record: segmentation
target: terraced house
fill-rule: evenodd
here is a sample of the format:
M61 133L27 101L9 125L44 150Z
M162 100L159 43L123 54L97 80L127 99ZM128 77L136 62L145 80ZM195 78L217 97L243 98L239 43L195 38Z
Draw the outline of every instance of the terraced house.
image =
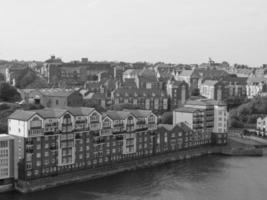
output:
M131 104L139 106L141 109L150 110L151 110L156 113L161 113L168 110L169 108L169 104L168 97L166 92L155 89L143 89L135 88L130 89L121 88L114 90L112 93L112 99L114 104Z

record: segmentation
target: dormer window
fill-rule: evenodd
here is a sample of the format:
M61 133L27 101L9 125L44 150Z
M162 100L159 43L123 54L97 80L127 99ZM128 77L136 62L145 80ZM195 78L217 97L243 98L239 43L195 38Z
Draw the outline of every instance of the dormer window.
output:
M31 120L30 125L30 127L33 128L41 128L42 126L42 121L39 119L41 118L35 117Z
M91 123L93 121L97 121L98 123L99 119L99 118L98 114L95 113L91 115L90 119Z
M111 127L111 122L107 117L103 122L103 127L108 128L106 127Z

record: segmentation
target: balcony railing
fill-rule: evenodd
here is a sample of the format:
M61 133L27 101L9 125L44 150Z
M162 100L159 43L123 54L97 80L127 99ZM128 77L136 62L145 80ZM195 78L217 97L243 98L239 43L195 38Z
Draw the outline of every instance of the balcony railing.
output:
M42 128L33 128L31 129L30 129L28 133L30 135L28 136L42 135L44 134L44 129Z
M93 123L95 124L90 124L90 130L99 130L100 128L100 123Z
M101 132L101 136L107 136L112 134L112 129L110 128L104 128L106 129L102 129Z
M62 127L67 127L72 126L72 123L70 122L63 122L62 125Z
M144 120L138 120L137 122L137 126L138 125L146 124L146 121Z

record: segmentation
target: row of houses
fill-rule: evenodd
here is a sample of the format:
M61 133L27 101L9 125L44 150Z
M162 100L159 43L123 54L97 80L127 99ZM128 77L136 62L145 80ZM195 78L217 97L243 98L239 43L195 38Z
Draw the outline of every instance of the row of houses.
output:
M158 124L158 117L151 110L131 110L99 112L93 108L81 107L69 107L65 109L49 108L38 110L27 111L23 110L17 110L8 117L8 134L0 135L0 163L0 185L10 184L14 180L19 180L20 183L43 178L50 177L53 182L53 177L63 174L85 169L96 168L116 163L154 156L154 155L190 149L199 146L203 146L213 144L225 144L227 137L226 130L215 129L216 120L225 115L216 107L224 107L211 102L188 102L186 109L193 106L199 106L194 112L186 110L175 110L173 113L175 119L173 125ZM203 129L196 128L197 125L204 127ZM188 117L184 116L187 111ZM191 120L189 116L191 113Z

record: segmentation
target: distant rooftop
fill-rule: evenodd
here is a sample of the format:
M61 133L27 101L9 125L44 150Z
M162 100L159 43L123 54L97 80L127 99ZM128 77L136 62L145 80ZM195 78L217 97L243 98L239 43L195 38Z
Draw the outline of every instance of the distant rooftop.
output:
M200 110L201 109L189 107L182 107L180 108L175 109L176 112L193 113Z

